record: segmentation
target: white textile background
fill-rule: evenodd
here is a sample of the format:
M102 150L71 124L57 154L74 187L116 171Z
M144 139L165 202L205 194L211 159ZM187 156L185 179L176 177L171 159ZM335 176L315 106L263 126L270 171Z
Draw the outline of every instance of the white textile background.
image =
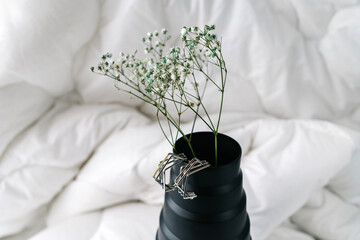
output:
M142 47L141 39L147 32L166 28L176 39L182 26L216 24L218 36L222 36L223 52L229 71L221 131L239 141L243 149L242 168L245 176L244 185L247 194L252 236L254 240L359 240L360 234L360 2L353 0L269 0L182 0L131 0L74 0L1 1L0 11L0 239L60 240L105 239L137 240L154 239L164 193L152 179L152 174L158 162L171 149L159 130L148 106L115 90L112 81L91 73L90 67L96 65L101 55L107 52L131 52ZM204 101L212 115L218 111L216 99L212 97L217 90L210 88ZM206 129L199 123L197 130Z

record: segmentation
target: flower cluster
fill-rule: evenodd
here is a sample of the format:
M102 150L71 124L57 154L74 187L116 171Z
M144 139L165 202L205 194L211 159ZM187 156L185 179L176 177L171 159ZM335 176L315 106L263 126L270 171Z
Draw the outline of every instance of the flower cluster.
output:
M182 45L167 49L167 41L171 38L166 29L159 31L149 32L142 40L146 57L141 59L137 57L137 50L132 54L120 53L120 59L114 60L111 53L107 53L102 56L97 68L91 66L91 71L107 76L115 80L117 88L130 94L156 107L157 111L157 119L160 112L168 121L170 127L176 127L176 136L167 137L164 132L165 136L172 145L175 141L178 133L185 136L181 129L181 114L189 109L193 112L195 116L193 126L197 118L203 120L216 136L218 131L222 108L224 90L226 79L227 70L221 52L221 43L212 32L215 28L215 25L205 25L202 29L195 27L182 27L181 34ZM216 86L221 93L221 102L218 123L213 123L207 112L205 107L202 102L202 98L206 89L200 89L198 82L195 76L199 75ZM208 75L207 69L210 65L218 67L220 71L220 78L214 79ZM178 114L174 117L167 109L168 104L173 104ZM206 113L206 117L201 116L199 112L200 107ZM185 87L190 85L192 89ZM161 129L163 129L159 121Z
M201 50L205 47L206 55L207 56L214 58L214 57L218 56L218 50L220 50L221 43L217 40L217 36L211 32L211 31L215 29L215 25L210 25L212 26L205 25L204 29L200 31L198 27L183 27L181 31L182 40L185 44L185 46L189 48L192 51L196 51L196 48L200 46Z

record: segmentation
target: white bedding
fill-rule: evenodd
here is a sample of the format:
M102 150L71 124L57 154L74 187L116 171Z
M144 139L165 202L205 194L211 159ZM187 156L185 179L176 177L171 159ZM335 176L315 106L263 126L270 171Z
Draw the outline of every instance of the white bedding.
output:
M151 118L151 109L141 102L115 90L112 81L91 73L89 68L97 63L102 53L131 52L135 49L141 49L141 37L150 31L166 28L175 38L183 25L216 24L218 34L222 36L224 56L229 70L221 132L225 133L238 140L243 149L242 167L251 223L251 232L254 240L360 240L360 2L349 0L276 0L267 1L253 0L189 0L105 1L85 0L72 1L14 0L1 3L0 14L0 239L61 240L104 239L139 240L154 239L164 193L152 178L155 167L171 148L162 135L155 120ZM209 89L209 96L204 98L212 115L218 111L211 95L216 89ZM196 130L205 130L200 123ZM184 125L189 130L191 125Z

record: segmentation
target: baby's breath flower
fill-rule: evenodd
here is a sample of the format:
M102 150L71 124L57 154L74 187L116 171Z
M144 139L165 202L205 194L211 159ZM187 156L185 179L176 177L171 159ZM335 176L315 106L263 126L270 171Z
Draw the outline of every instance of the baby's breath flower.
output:
M186 35L187 33L188 32L186 27L183 27L181 31L181 35Z
M167 41L171 38L166 29L162 29L160 33L157 31L149 32L142 39L144 46L145 58L137 58L136 51L132 54L126 54L120 51L120 58L116 61L112 59L112 53L107 53L101 56L101 60L96 68L91 66L90 70L112 78L115 80L117 88L129 93L154 106L169 120L170 113L166 108L165 102L172 101L179 111L177 117L171 116L171 124L180 131L180 124L172 120L179 118L186 108L191 108L196 116L200 116L198 112L202 102L203 90L200 91L200 87L204 86L197 81L195 77L202 76L205 82L209 80L218 88L221 95L221 104L223 100L224 87L226 78L226 66L221 53L221 42L217 40L217 36L211 31L215 29L215 25L206 25L202 28L194 27L184 27L180 30L181 34L182 45L173 47L167 50L166 45ZM222 73L219 77L222 83L219 83L208 75L209 62L213 66L217 67ZM214 133L218 130L209 123L204 121ZM120 83L127 87L123 90ZM193 89L184 88L191 85ZM171 139L177 139L173 135ZM131 86L131 90L127 89ZM165 36L159 36L161 34Z
M191 30L193 32L197 32L198 31L198 27L194 26L196 27L192 27Z

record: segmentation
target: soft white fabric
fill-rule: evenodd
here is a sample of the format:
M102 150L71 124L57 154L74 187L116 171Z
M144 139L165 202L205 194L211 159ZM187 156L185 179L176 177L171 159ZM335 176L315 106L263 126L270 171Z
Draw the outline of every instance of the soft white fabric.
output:
M221 131L239 141L243 149L242 167L244 174L244 187L247 194L252 236L254 240L314 240L360 240L360 2L353 0L290 0L244 0L240 1L200 0L193 1L159 0L50 1L40 0L15 0L2 2L0 10L0 159L0 236L7 240L77 239L110 239L135 240L154 239L164 193L151 177L158 163L171 149L151 115L153 108L116 90L111 80L91 73L89 67L96 65L103 52L131 52L136 49L142 50L141 38L149 31L167 28L174 37L169 44L178 44L176 40L183 25L217 24L217 35L222 36L223 52L229 71ZM217 90L210 87L204 100L211 114L218 112L218 100L214 96ZM196 130L206 130L204 124L198 124ZM191 123L184 123L185 130L190 131Z
M313 194L307 204L291 217L292 221L306 231L311 233L318 238L323 239L335 240L336 239L357 239L360 234L359 221L360 223L360 212L359 208L353 205L344 203L344 201L327 189L322 189Z

